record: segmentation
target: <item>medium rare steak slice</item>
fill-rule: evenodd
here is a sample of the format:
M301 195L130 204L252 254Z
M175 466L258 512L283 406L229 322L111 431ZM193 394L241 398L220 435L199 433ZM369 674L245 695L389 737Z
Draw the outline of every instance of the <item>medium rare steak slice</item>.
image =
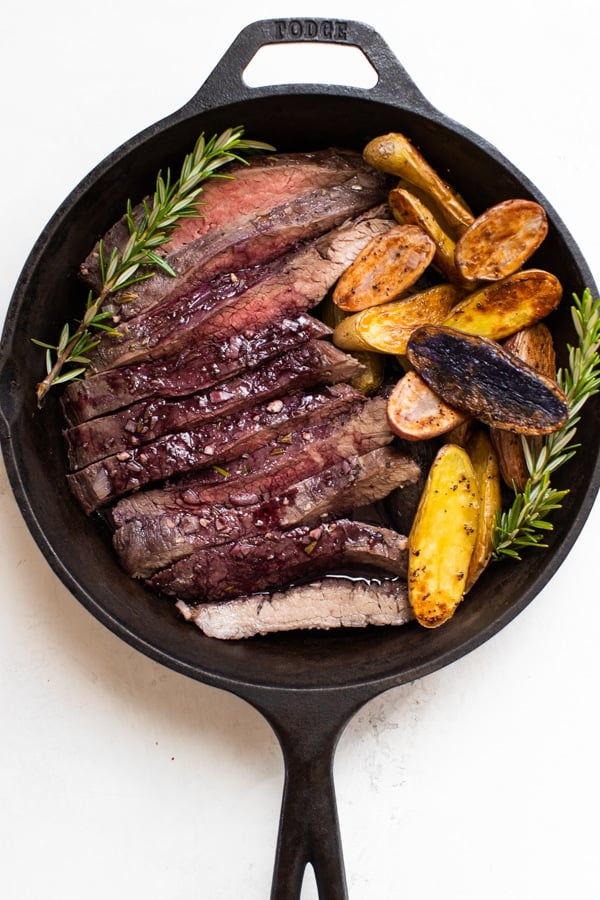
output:
M295 318L279 317L268 327L248 337L242 334L234 334L215 341L207 340L200 346L195 344L168 357L107 370L81 380L68 383L62 396L62 405L65 422L71 427L95 417L104 415L150 397L170 398L187 396L199 390L208 388L246 370L253 369L263 362L313 339L328 336L332 330L318 320L306 314Z
M270 154L252 157L248 164L233 164L222 170L217 178L205 182L198 203L198 218L181 218L171 235L170 240L156 251L178 272L182 271L178 258L183 248L194 247L211 238L214 233L230 232L230 242L239 242L238 229L241 233L249 218L265 216L270 211L303 196L347 181L356 175L374 177L359 153L352 151L328 149L309 153ZM151 279L137 286L138 297L130 303L121 304L123 314L127 317L138 314L141 305L150 306L160 289L156 282ZM129 237L127 222L124 216L103 236L105 258L115 248L122 251ZM83 280L96 291L102 287L97 244L79 269ZM137 224L143 215L143 205L139 204L133 212ZM175 285L169 284L167 289L171 290Z
M175 604L186 620L195 623L207 636L222 639L241 639L253 636L299 629L329 629L341 627L399 626L413 620L414 616L408 598L406 582L401 579L372 582L329 576L318 581L295 586L283 591L253 594L226 601L190 605L181 599Z
M340 384L294 394L247 409L218 421L173 434L166 435L148 444L109 456L67 476L68 484L85 512L90 513L126 493L137 490L144 485L169 478L177 474L219 464L256 449L266 442L290 430L331 417L353 407L363 396L348 385Z
M193 513L206 504L249 505L268 501L289 488L293 483L316 474L326 467L390 444L394 438L388 423L385 398L376 397L358 401L350 410L324 422L285 433L263 444L260 448L227 463L226 467L216 466L179 477L158 488L147 488L119 500L112 509L112 518L116 527L140 517L160 517L186 511Z
M313 527L301 526L284 531L276 531L197 551L152 576L146 583L154 590L190 602L215 601L280 587L313 574L346 570L378 570L405 578L407 566L407 538L392 530L346 519L340 519Z
M238 282L251 285L241 291L235 275L228 276L234 286L230 289L218 279L219 290L214 292L212 283L202 284L190 292L184 293L117 327L118 335L106 334L91 355L91 372L116 366L129 365L136 361L168 355L185 346L207 340L218 340L235 333L251 335L283 315L292 317L307 312L321 301L327 292L364 246L377 234L390 228L393 221L381 206L332 230L316 240L258 270L243 273Z
M292 391L324 384L347 382L364 371L364 367L353 357L325 341L312 340L273 359L248 373L187 397L179 399L155 398L135 404L114 414L93 419L65 431L70 470L74 471L106 456L146 444L165 434L183 430L239 411L260 402L279 397Z
M278 206L261 215L252 214L239 221L234 229L230 226L224 226L168 255L167 260L174 271L179 274L174 277L160 270L154 272L152 277L140 283L142 287L129 294L121 294L122 299L131 296L129 302L121 304L118 313L123 320L149 310L199 283L244 267L260 266L273 260L300 243L314 239L348 219L384 200L387 194L382 176L365 175L355 176L342 184L325 189L319 188L291 201L285 200Z
M395 488L411 483L419 477L420 470L410 457L393 447L387 446L361 456L345 459L303 480L298 481L275 497L258 504L248 504L244 498L229 506L213 504L203 506L194 511L135 519L118 529L113 536L113 544L124 569L133 577L144 578L199 549L278 529L287 529L300 524L316 525L327 519L348 515L356 508L368 505L384 498Z

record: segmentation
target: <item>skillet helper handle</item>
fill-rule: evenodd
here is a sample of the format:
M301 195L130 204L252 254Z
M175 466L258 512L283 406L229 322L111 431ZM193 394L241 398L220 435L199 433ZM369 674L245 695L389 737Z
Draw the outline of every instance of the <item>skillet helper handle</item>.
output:
M323 94L330 93L339 94L348 91L343 86L296 84L279 85L254 88L247 85L243 78L244 71L261 47L274 44L299 43L319 43L343 45L358 48L370 63L378 77L374 87L363 89L351 88L352 97L363 94L371 100L387 101L404 105L410 110L431 113L435 109L420 91L385 41L371 26L359 21L321 18L280 18L262 20L251 23L242 30L197 93L183 109L196 112L230 103L253 99L265 93L271 96L275 93L286 94L304 92L310 87L311 91Z

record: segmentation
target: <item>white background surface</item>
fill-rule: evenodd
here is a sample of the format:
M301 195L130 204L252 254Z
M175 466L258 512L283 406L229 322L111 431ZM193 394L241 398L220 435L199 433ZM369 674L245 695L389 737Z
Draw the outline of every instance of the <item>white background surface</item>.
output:
M266 723L242 701L160 667L118 641L77 604L50 571L23 523L0 468L0 897L12 900L192 900L266 900L269 892L283 775L280 752ZM0 252L0 311L2 320L17 276L34 241L63 198L108 151L189 100L243 26L255 18L320 15L364 20L378 29L431 103L492 142L538 185L571 230L598 281L600 277L598 160L599 148L596 5L591 2L466 2L365 6L356 2L264 2L213 5L185 0L88 3L60 0L45 4L4 1L1 14L0 91L2 106ZM394 689L365 707L343 734L336 757L337 795L351 900L578 898L600 897L597 813L600 802L597 687L600 679L598 579L600 508L597 502L579 540L554 579L518 619L478 651L419 682ZM272 80L338 80L339 64L321 73L316 53L294 73L290 53ZM307 876L302 900L317 898L315 884Z

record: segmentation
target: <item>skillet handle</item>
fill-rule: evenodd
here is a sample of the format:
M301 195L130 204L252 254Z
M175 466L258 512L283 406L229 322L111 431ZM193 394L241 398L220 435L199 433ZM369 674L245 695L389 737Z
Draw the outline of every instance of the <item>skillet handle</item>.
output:
M334 754L340 736L351 717L371 696L360 691L342 695L333 691L272 694L262 704L256 696L250 700L270 723L278 738L285 762L285 779L270 900L299 900L306 866L310 864L314 871L320 900L348 900L348 896L333 777Z
M409 110L431 114L435 109L419 90L382 37L370 26L359 21L319 18L281 18L260 20L246 26L238 35L195 96L182 108L181 112L193 113L235 102L250 100L264 95L301 93L310 88L311 92L341 94L349 92L354 96L363 95L371 100L386 101L404 105ZM286 43L325 43L357 47L370 63L378 77L377 83L371 88L366 89L327 85L292 84L253 88L244 83L243 73L261 46Z

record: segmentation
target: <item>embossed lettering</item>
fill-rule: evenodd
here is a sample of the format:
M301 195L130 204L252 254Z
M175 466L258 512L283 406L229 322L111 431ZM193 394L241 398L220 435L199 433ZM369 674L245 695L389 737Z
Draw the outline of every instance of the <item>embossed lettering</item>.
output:
M286 20L274 20L275 36L278 40L317 40L322 39L327 40L346 41L348 38L346 21L329 19L325 20L305 19Z

